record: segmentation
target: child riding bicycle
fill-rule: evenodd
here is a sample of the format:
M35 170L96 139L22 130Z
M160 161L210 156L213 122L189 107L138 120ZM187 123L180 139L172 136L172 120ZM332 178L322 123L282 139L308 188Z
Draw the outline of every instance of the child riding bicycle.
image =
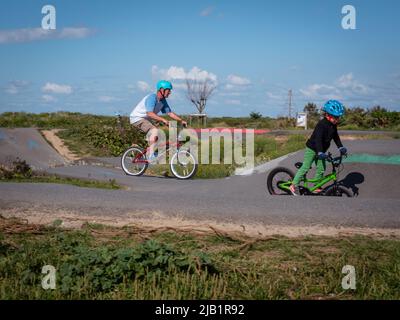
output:
M157 92L145 96L135 107L130 115L130 123L137 128L146 134L150 133L148 140L150 146L150 150L154 150L151 148L157 140L157 127L149 120L151 120L169 125L169 121L157 115L160 111L164 114L166 114L171 118L182 123L185 128L187 125L186 121L182 120L179 116L172 112L166 100L169 96L173 88L171 82L164 80L162 80L157 83Z
M311 168L313 162L315 162L317 168L315 176L315 179L319 180L323 177L326 167L326 160L328 156L326 152L329 148L333 139L340 152L343 155L347 154L347 150L343 145L337 131L337 125L341 116L343 116L345 111L343 104L336 100L328 100L322 109L324 113L323 119L320 120L314 130L311 136L306 143L306 147L303 164L297 172L290 187L291 193L295 196L300 195L299 184L301 180ZM316 192L322 191L317 189Z

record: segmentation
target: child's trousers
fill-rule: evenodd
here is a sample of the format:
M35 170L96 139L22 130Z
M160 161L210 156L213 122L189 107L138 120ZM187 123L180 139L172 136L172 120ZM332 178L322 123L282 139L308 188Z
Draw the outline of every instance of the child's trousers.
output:
M326 161L324 160L318 159L316 152L311 149L307 147L306 146L304 157L303 164L297 172L293 180L293 185L298 185L307 172L309 171L311 167L313 162L315 162L317 168L316 170L315 179L320 179L323 177L326 167Z

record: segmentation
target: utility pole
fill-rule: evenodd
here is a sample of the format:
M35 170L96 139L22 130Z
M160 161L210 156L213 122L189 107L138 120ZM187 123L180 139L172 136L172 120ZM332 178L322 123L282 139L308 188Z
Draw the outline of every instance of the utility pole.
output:
M289 113L289 119L291 119L292 107L292 89L290 89L288 94L289 96L289 109L288 107Z

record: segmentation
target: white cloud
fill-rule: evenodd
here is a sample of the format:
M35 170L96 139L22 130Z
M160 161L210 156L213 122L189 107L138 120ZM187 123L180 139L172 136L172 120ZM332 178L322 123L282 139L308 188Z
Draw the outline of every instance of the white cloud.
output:
M299 89L300 93L302 93L304 97L311 99L325 100L334 99L341 99L340 93L336 87L324 84L313 84L304 89Z
M238 97L243 96L247 93L243 92L230 91L226 91L224 92L220 92L219 94L220 96L233 97Z
M387 99L392 91L390 88L384 88L379 86L367 85L360 83L354 76L351 72L341 76L334 81L333 84L313 84L305 88L299 90L303 97L313 101L320 102L331 99L338 99L348 105L353 104L357 104L369 106L376 103L381 104L388 100ZM388 92L384 91L388 90Z
M294 72L297 71L301 70L301 67L299 66L294 65L290 67L289 70L290 71Z
M282 96L275 94L271 92L267 91L266 94L269 99L276 100L283 100Z
M343 75L336 79L332 85L326 84L313 84L303 89L299 90L302 95L306 98L310 99L321 100L335 99L344 100L342 99L357 101L369 101L370 96L374 91L371 86L367 86L361 83L355 79L353 73L348 73Z
M212 14L215 8L216 7L210 6L204 9L200 12L200 16L204 16L202 17L208 16Z
M229 76L228 74L227 80L228 84L232 85L243 86L251 84L251 82L249 79L242 77L241 77L237 75L230 74Z
M29 85L29 82L21 80L15 80L17 81L13 81L9 82L5 89L5 92L9 94L14 94L12 95L18 94L18 93Z
M195 66L190 70L186 72L183 67L172 66L167 69L160 69L157 65L153 65L151 69L152 75L158 79L175 80L183 80L188 79L202 81L208 80L212 82L217 83L217 76L214 74L205 70L201 70L201 69Z
M225 89L230 91L233 90L242 90L247 86L251 84L251 81L248 79L247 78L238 76L238 75L231 74L227 76L226 81Z
M85 38L93 34L95 32L92 30L84 27L78 28L68 27L62 29L57 37L58 39L62 39L66 38L71 39L80 39Z
M353 73L350 73L343 75L336 80L336 84L339 88L349 90L355 93L366 94L370 92L369 88L366 86L360 83L354 79Z
M54 83L46 83L45 86L42 87L42 91L44 92L48 92L58 94L71 94L72 92L73 91L71 86L66 85L62 85Z
M18 88L12 85L8 87L4 90L8 93L11 94L17 94L18 92Z
M352 84L354 80L353 74L352 73L348 73L348 74L343 75L336 80L336 84L340 87L344 88L352 86Z
M98 100L101 102L108 103L118 101L120 101L120 99L110 96L101 96L97 98L99 99Z
M229 100L225 100L225 103L229 105L241 105L241 101L236 99L227 99Z
M57 101L57 99L50 95L42 95L42 100L46 102L53 102Z
M0 30L0 44L13 43L29 42L34 41L54 39L78 39L85 38L94 33L93 31L87 28L76 28L70 27L68 28L64 28L60 30L47 30L40 28L30 28L7 30Z
M175 89L179 89L186 90L187 88L187 86L185 82L180 82L182 83L176 82L174 82L173 87ZM175 92L173 96L174 96L178 93Z
M147 82L143 81L138 81L137 83L137 87L140 88L138 89L144 92L150 91L151 89L150 85Z

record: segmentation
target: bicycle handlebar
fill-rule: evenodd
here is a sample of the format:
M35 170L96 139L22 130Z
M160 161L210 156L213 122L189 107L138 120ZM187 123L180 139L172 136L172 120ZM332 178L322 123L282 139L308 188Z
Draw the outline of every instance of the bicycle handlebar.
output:
M327 161L332 163L333 165L338 166L342 163L343 158L345 158L348 156L346 155L342 155L342 154L339 156L334 158L332 157L332 153L328 152L328 156Z

